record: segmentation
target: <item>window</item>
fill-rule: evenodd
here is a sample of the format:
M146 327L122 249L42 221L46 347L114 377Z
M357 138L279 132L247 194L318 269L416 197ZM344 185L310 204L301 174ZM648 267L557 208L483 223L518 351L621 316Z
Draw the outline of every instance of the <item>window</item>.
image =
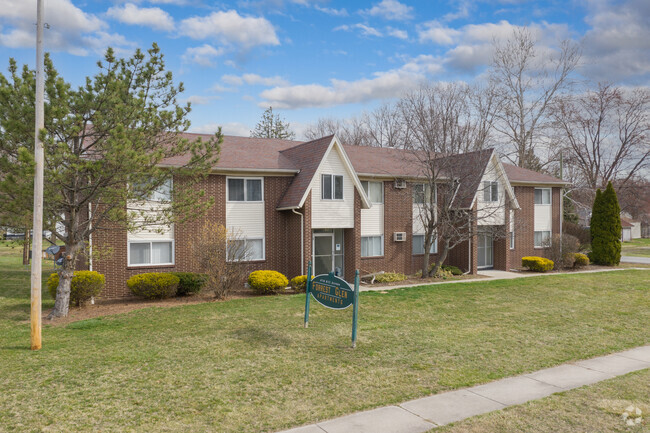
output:
M172 193L172 178L166 180L157 188L152 191L150 191L148 195L145 199L151 201L170 201ZM152 186L150 184L142 183L136 183L131 185L134 192L143 191L148 191L146 190Z
M534 234L534 247L537 248L541 248L545 245L544 244L550 237L551 232L549 231L535 231Z
M322 174L322 200L343 200L343 175Z
M413 203L416 204L424 204L425 202L425 184L414 184L413 187Z
M535 205L551 205L551 188L535 188L534 193L534 197Z
M365 236L361 237L361 257L368 257L383 256L384 253L383 248L383 236L379 235L380 236Z
M369 198L371 203L379 204L383 204L383 182L378 182L362 181L361 183L364 190L366 194Z
M263 195L262 178L227 178L227 201L232 202L263 202Z
M510 234L510 249L514 249L515 247L515 235L514 231L511 231Z
M174 255L173 240L167 240L165 241L135 241L129 242L128 256L128 266L164 265L169 265L174 264Z
M415 234L412 236L413 240L412 254L417 255L424 254L425 235L421 234L419 235ZM430 249L430 254L437 254L437 237L434 239Z
M498 195L498 181L484 181L484 202L496 202L499 200Z
M245 239L229 240L227 243L227 261L252 261L263 260L265 259L264 250L264 238L250 239Z

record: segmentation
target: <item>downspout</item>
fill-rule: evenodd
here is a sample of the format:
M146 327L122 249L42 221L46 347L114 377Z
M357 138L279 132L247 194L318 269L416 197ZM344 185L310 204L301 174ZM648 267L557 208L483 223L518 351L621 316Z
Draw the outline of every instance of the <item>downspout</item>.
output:
M303 214L299 212L295 210L297 209L292 209L292 212L300 216L301 224L301 275L305 275L304 268L304 214Z
M93 271L93 257L92 259L93 254L92 231L92 205L89 201L88 206L88 222L90 231L89 236L89 252L88 256L89 264L89 271ZM90 300L91 305L94 305L95 301L94 295Z
M472 273L472 266L473 262L472 257L473 259L472 250L472 240L473 236L469 235L471 236L468 239L468 271L464 274L468 274ZM470 233L471 233L472 226L471 221L471 213L468 219L469 219Z

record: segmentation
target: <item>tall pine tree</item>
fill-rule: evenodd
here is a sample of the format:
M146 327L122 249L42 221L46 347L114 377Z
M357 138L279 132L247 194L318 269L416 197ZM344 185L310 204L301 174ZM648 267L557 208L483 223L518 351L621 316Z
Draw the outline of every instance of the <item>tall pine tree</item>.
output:
M274 115L271 106L263 113L262 118L253 131L251 131L251 137L262 138L274 138L292 140L295 138L295 133L290 128L290 124L282 120L279 115Z
M592 211L592 215L590 227L591 231L592 251L592 261L597 264L610 266L619 264L621 255L621 231L620 208L615 190L610 182L603 193L598 188Z

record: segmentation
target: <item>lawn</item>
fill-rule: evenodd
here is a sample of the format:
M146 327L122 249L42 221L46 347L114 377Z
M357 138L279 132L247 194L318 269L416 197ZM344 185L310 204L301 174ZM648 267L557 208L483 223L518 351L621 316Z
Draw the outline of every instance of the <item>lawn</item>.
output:
M429 433L461 433L506 432L524 431L532 433L615 432L649 432L650 421L650 370L640 371L593 385L551 396L537 401L472 418L441 428L434 429ZM627 426L621 415L630 406L638 407L642 412L642 422L632 427Z
M309 329L301 328L305 295L259 297L168 308L148 308L125 314L76 322L63 326L44 326L42 351L28 351L29 274L20 267L0 270L0 431L199 431L244 432L274 431L443 391L468 386L576 360L623 350L650 342L650 270L629 270L605 273L544 276L515 280L440 285L361 294L358 347L350 350L351 310L329 311L313 302Z
M650 257L650 239L633 239L635 240L624 242L622 244L622 255L625 256Z

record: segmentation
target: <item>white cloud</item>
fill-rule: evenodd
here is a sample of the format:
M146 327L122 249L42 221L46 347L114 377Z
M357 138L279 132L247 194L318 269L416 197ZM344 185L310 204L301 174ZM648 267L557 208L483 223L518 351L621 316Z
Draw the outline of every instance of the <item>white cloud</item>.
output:
M650 3L645 0L629 0L621 2L599 1L592 0L587 2L588 15L585 20L592 28L586 32L583 43L584 48L583 57L583 73L595 80L621 82L626 80L640 84L647 84L650 79L650 14Z
M408 39L408 33L404 30L388 27L387 30L387 34L390 36L396 37L396 38L405 40Z
M279 76L268 77L264 77L257 74L248 73L240 76L234 75L223 75L221 79L224 83L229 84L235 86L240 86L244 84L252 85L273 86L284 86L289 85L287 81Z
M185 19L180 23L180 33L194 39L210 39L215 38L223 43L231 44L246 48L264 45L279 45L280 43L273 26L269 21L261 17L242 16L235 10L213 12L206 16L197 16Z
M213 67L215 58L222 55L225 51L222 47L216 48L208 44L205 44L201 46L187 48L182 57L184 61L197 64L202 66L209 67Z
M335 31L351 31L355 29L360 30L361 34L365 36L383 37L383 34L378 30L374 28L367 25L360 23L352 25L342 25L337 27L332 30Z
M345 8L339 9L325 7L321 7L317 5L313 5L315 9L328 15L341 17L345 17L349 15L347 10Z
M443 25L436 20L424 23L418 27L418 38L421 43L432 42L442 45L450 45L454 43L455 38L459 36L462 33L460 31Z
M222 126L222 133L225 135L244 136L248 136L250 133L250 128L246 125L242 123L236 122L229 122L224 124L210 123L205 124L195 127L191 128L191 132L208 134L212 134L217 132L218 128Z
M338 105L363 102L378 99L399 97L406 91L417 87L429 76L442 70L438 60L432 56L423 55L410 60L398 69L375 73L373 78L366 78L354 81L349 81L332 79L329 86L317 84L286 86L280 86L263 91L260 95L264 100L257 105L263 107L273 106L279 108L293 109L309 107L326 107Z
M105 51L107 45L100 46L101 42L112 43L116 49L133 46L122 35L106 33L108 24L93 14L87 13L75 5L69 0L48 0L45 9L45 21L49 26L45 40L45 49L49 51L65 51L74 55L88 55L90 51L99 52ZM0 0L0 23L3 27L0 36L0 44L6 46L14 48L33 48L35 44L35 32L36 2L21 0Z
M371 8L360 12L368 15L381 17L390 20L407 20L413 18L413 7L403 4L396 0L383 0Z
M148 8L140 8L132 3L127 3L120 7L117 6L109 8L106 15L126 24L147 26L157 30L171 31L175 27L173 18L166 12L158 7Z
M191 95L180 102L186 103L188 102L194 105L204 105L208 104L212 101L215 100L220 99L220 97L215 95L210 96L200 95Z

